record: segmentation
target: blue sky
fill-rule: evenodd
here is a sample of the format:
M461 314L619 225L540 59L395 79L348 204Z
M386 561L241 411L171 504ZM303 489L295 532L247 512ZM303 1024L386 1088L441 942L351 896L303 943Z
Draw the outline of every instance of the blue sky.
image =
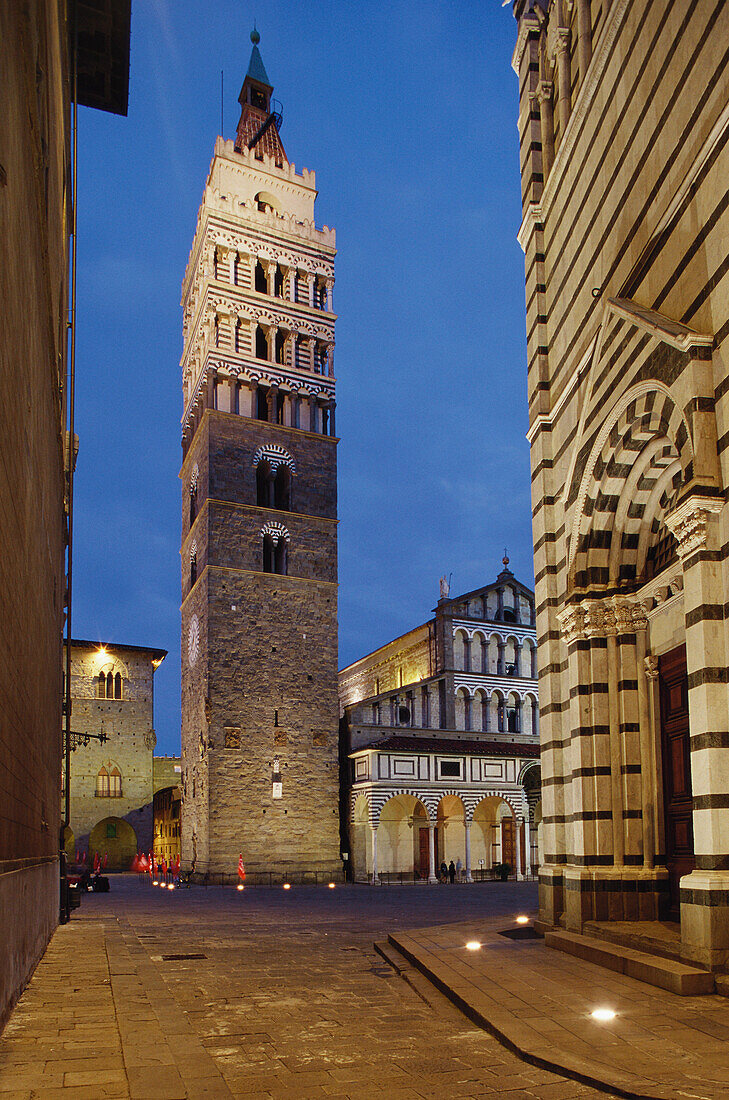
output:
M339 444L339 572L340 664L348 663L427 618L438 597L438 577L451 573L453 594L493 581L506 545L518 579L533 584L527 431L523 257L515 238L520 221L516 78L510 66L516 28L511 13L495 0L401 0L378 6L346 0L257 0L256 5L230 0L134 0L132 18L129 117L125 119L81 108L79 135L79 235L76 427L81 440L76 480L73 635L167 648L170 654L155 676L158 752L179 752L179 591L181 356L180 286L221 115L220 74L224 70L224 132L233 138L239 115L237 98L250 56L249 33L255 16L262 57L283 109L282 137L289 159L318 173L317 223L337 227L336 333L337 425Z

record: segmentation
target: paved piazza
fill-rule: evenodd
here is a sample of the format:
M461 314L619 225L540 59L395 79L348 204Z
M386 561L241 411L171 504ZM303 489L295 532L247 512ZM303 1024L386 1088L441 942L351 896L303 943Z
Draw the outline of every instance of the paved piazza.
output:
M389 1100L491 1096L561 1100L605 1094L525 1064L474 1025L414 971L411 984L388 967L372 946L390 931L503 914L506 918L536 906L536 885L528 883L424 887L257 888L161 891L131 876L112 876L112 893L86 896L72 924L59 929L0 1041L0 1100L70 1098L297 1097L360 1098L387 1096ZM206 956L198 959L163 960L170 954Z

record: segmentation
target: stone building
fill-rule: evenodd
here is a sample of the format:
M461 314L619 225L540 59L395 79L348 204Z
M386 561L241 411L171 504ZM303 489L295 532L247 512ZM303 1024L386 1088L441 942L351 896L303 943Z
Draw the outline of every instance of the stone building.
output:
M15 0L0 7L0 378L0 716L0 1029L59 921L59 843L61 739L62 634L66 586L64 558L67 538L66 443L69 234L71 226L71 102L70 5L63 0ZM102 17L89 5L77 5L78 28L76 56L78 103L126 114L129 53L129 2L111 2Z
M152 850L153 832L153 795L158 786L153 752L156 742L153 707L153 676L167 653L162 649L74 640L71 645L71 670L72 726L77 744L71 756L70 823L65 835L66 851L72 859L76 851L87 852L92 862L95 854L108 857L108 870L128 870L135 852ZM174 784L163 765L161 780L168 787ZM82 743L83 735L93 735L86 744ZM102 742L95 738L101 734L107 739Z
M240 852L249 873L339 870L337 694L337 511L333 357L335 315L332 306L335 231L315 225L316 176L289 163L279 133L281 119L253 32L251 62L240 93L241 115L235 140L217 139L182 289L183 322L182 635L183 866L197 870L235 873Z
M538 865L538 828L541 815L535 638L533 593L514 578L504 557L504 568L494 583L451 599L444 580L433 618L340 671L339 684L342 721L344 807L352 872L356 880L408 875L434 882L441 862L461 859L465 880L506 862L520 879Z
M725 503L729 477L729 284L727 272L729 149L729 5L714 2L645 4L636 0L515 0L518 35L513 64L519 79L523 222L518 236L526 257L528 369L544 807L545 858L540 871L540 920L578 931L588 922L680 918L674 943L682 957L712 968L729 964L729 749L727 651L729 515Z

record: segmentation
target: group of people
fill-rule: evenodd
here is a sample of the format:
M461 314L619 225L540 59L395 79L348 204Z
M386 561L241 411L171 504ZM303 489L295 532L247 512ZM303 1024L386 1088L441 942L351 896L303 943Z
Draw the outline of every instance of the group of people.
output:
M460 856L455 863L452 859L448 865L444 859L440 866L440 881L443 883L448 883L452 884L457 881L461 881L463 865Z

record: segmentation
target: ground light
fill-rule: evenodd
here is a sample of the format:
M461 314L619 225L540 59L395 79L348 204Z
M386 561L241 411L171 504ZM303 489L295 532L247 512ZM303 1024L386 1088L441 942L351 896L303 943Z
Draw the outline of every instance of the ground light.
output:
M152 880L152 885L154 886L158 886L159 884L157 880Z
M607 1008L597 1008L591 1012L592 1019L602 1022L608 1022L614 1020L617 1014L614 1010Z
M516 923L522 925L529 923L529 916L521 915L516 917Z
M288 890L290 889L290 884L288 883L284 883L283 885L283 889Z
M174 883L170 883L168 886L168 890L173 890L175 889L175 885Z
M334 889L335 888L335 884L334 882L330 882L328 885L329 890L330 889Z
M237 886L237 890L240 891L244 890L244 885L242 884L238 884Z
M472 941L468 941L465 945L467 949L471 951L475 951L480 949L482 945L479 941L474 940Z

